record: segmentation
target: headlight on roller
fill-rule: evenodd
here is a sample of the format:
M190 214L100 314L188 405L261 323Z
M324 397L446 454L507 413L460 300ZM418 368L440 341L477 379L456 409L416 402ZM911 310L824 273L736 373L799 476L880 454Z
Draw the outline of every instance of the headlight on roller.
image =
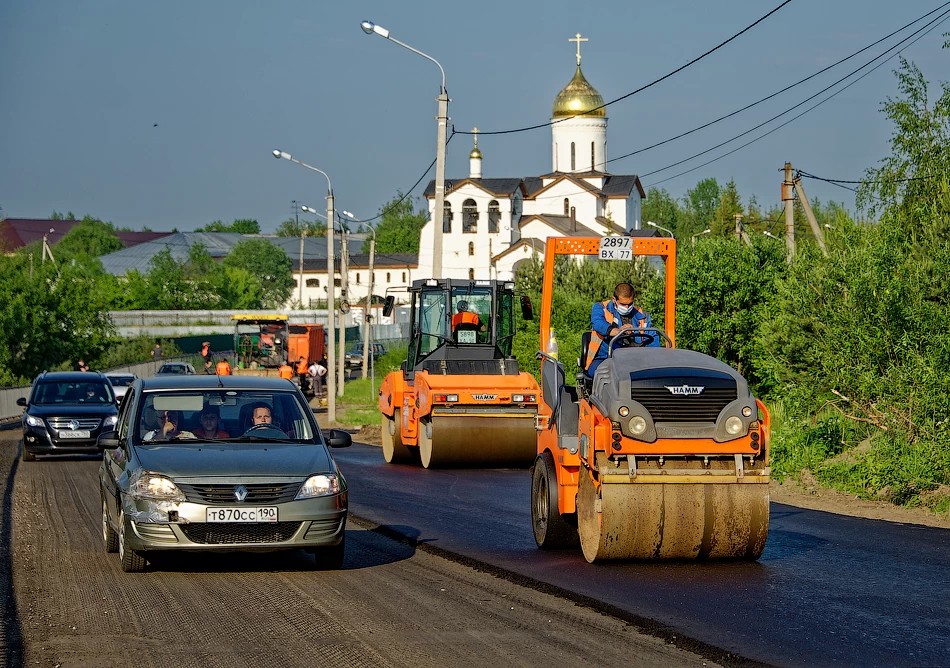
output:
M628 421L628 428L633 435L642 435L647 429L647 421L641 416L635 416Z
M297 500L334 495L340 493L340 482L338 476L334 474L320 474L309 477L303 485L295 498Z
M737 435L743 431L743 422L738 416L730 416L725 422L725 429L728 434L733 435Z
M618 410L620 417L625 417L629 415L629 408L626 406L620 406Z
M129 492L134 499L142 499L162 501L184 501L185 497L175 483L166 476L146 471L141 471L134 475L130 483Z

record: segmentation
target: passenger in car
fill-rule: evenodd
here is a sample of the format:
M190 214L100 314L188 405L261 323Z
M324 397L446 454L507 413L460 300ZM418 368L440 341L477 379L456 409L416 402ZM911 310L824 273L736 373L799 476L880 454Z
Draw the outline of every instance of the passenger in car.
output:
M207 406L202 411L199 418L200 426L194 432L197 437L203 439L225 439L230 438L230 434L226 431L220 428L220 417L219 412L216 406Z
M182 418L181 412L176 410L169 410L157 412L152 408L146 408L144 412L143 425L150 423L159 425L158 427L147 432L143 438L144 441L163 440L168 440L176 438L188 438L192 439L196 438L195 434L189 431L181 430ZM150 411L153 415L149 415Z

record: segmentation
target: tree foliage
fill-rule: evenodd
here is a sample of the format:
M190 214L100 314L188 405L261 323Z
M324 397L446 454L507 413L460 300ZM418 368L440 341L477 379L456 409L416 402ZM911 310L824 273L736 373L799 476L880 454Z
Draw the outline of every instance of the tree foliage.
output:
M295 284L292 274L292 263L283 250L264 239L251 239L238 242L223 262L225 267L245 270L260 281L263 292L261 302L265 308L276 308L285 304L291 295Z
M196 232L218 232L248 234L260 234L261 230L258 221L251 219L236 219L229 225L220 220L216 220L204 226L195 229Z
M404 196L397 192L396 196L382 208L382 219L376 227L376 253L419 253L420 232L427 221L427 214L422 210L417 211L412 199ZM363 252L368 253L368 239L364 243Z

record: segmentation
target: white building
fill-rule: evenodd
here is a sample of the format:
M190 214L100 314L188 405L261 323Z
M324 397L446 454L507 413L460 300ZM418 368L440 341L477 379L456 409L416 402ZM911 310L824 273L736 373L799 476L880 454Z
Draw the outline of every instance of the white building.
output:
M603 97L588 83L581 70L580 42L587 41L578 34L572 41L577 42L577 66L573 77L554 99L552 114L552 171L539 177L511 178L483 178L482 157L475 129L469 176L463 179L446 179L442 222L443 235L442 278L511 279L518 264L544 252L545 240L550 237L620 234L641 229L641 202L645 194L637 175L614 175L607 172L607 120ZM435 215L434 184L432 180L425 191L429 207L429 221L422 229L416 278L432 277Z

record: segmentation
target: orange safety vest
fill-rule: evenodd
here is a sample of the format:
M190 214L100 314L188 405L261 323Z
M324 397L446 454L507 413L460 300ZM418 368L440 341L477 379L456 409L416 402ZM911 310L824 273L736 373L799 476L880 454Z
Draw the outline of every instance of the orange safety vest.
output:
M298 361L296 369L298 375L303 375L307 374L309 366L307 363L306 359Z
M597 354L601 346L607 339L597 331L592 330L589 345L587 350L585 372L589 369ZM611 300L606 300L602 302L604 310L605 319L609 325L614 325L616 321L613 313L609 310L608 306ZM646 325L646 319L640 319L634 323L637 328L644 329Z
M229 363L225 360L220 360L216 365L216 371L217 375L222 376L227 376L231 375L231 367Z
M455 330L460 324L466 324L479 325L479 319L476 314L468 311L460 312L453 315L452 320L452 329Z
M279 367L279 377L287 379L292 379L294 374L292 367L285 363Z

